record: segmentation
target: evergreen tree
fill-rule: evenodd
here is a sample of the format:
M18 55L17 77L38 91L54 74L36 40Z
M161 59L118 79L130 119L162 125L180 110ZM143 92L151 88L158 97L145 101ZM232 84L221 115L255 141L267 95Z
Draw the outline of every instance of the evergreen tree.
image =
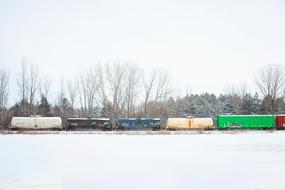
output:
M65 117L70 115L72 111L72 109L70 104L67 98L65 97L64 97L62 102L61 109L61 113L63 118L65 118Z
M272 114L276 112L275 108L274 110L273 108L274 108L273 104L275 103L271 96L265 96L262 101L261 108L261 112L264 114Z
M244 114L254 114L254 107L253 109L254 98L250 95L252 94L246 93L242 101L242 108L241 113Z
M251 107L252 110L252 113L255 114L259 114L261 109L261 101L259 97L258 93L255 93L254 97L253 98L252 107L251 105L252 109Z
M276 112L282 114L284 114L285 112L285 105L284 98L277 98L276 103L276 110L277 108Z
M192 99L191 98L189 95L186 95L182 100L181 107L182 105L182 116L185 117L191 115L193 112L191 108Z
M14 103L16 104L9 109L13 112L13 116L24 117L30 116L29 112L27 111L26 107L30 106L28 102L25 100L23 100L19 102Z
M227 114L236 114L235 111L234 107L229 96L224 95L220 95L219 99L222 103L222 113Z
M41 101L39 105L38 106L38 114L42 115L43 116L49 116L53 115L51 113L51 106L48 101L46 97L43 95L41 97Z

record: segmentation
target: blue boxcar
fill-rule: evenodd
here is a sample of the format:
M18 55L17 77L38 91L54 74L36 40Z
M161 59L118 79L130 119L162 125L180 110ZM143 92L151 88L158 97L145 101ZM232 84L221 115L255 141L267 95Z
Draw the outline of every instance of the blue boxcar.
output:
M119 118L117 122L117 127L120 129L128 130L145 129L154 129L152 130L160 129L161 123L160 119L158 118Z

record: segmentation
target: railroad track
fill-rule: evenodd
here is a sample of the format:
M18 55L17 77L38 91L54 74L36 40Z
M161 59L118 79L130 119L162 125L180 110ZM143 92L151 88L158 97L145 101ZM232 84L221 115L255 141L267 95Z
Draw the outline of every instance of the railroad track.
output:
M107 135L184 135L213 134L242 134L246 133L253 134L276 133L285 133L285 130L271 130L273 129L267 130L242 130L237 129L233 130L194 130L172 131L163 130L159 131L96 131L92 130L72 131L54 131L26 130L17 131L5 130L1 130L0 133L2 135L75 135L86 134Z

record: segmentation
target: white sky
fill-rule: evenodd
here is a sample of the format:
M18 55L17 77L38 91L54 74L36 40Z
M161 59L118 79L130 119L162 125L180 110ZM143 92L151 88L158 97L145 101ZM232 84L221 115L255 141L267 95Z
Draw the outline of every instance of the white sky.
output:
M227 85L246 83L250 90L255 90L254 75L258 68L266 64L285 64L285 2L281 0L243 0L238 1L218 0L199 0L195 1L187 0L140 0L99 0L81 1L69 0L64 1L52 0L47 1L35 0L9 0L0 2L0 68L9 69L11 77L10 93L16 95L16 76L18 72L22 56L30 58L40 66L41 72L52 78L55 84L60 75L71 76L80 68L91 65L99 61L111 61L116 60L136 62L146 68L161 67L166 69L172 73L173 84L182 91L187 83L194 93L209 92L219 93L224 91Z

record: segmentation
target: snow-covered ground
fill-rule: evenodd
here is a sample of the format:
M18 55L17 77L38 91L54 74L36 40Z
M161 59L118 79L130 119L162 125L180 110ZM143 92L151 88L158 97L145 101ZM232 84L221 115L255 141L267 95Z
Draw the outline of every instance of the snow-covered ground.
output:
M285 189L285 131L276 131L272 132L248 132L244 133L212 132L205 134L185 135L136 135L96 134L81 134L23 135L0 135L0 184L62 184L65 190L92 190L96 189L105 190L140 190L161 189L165 190L214 189L246 189L250 190L259 189Z

